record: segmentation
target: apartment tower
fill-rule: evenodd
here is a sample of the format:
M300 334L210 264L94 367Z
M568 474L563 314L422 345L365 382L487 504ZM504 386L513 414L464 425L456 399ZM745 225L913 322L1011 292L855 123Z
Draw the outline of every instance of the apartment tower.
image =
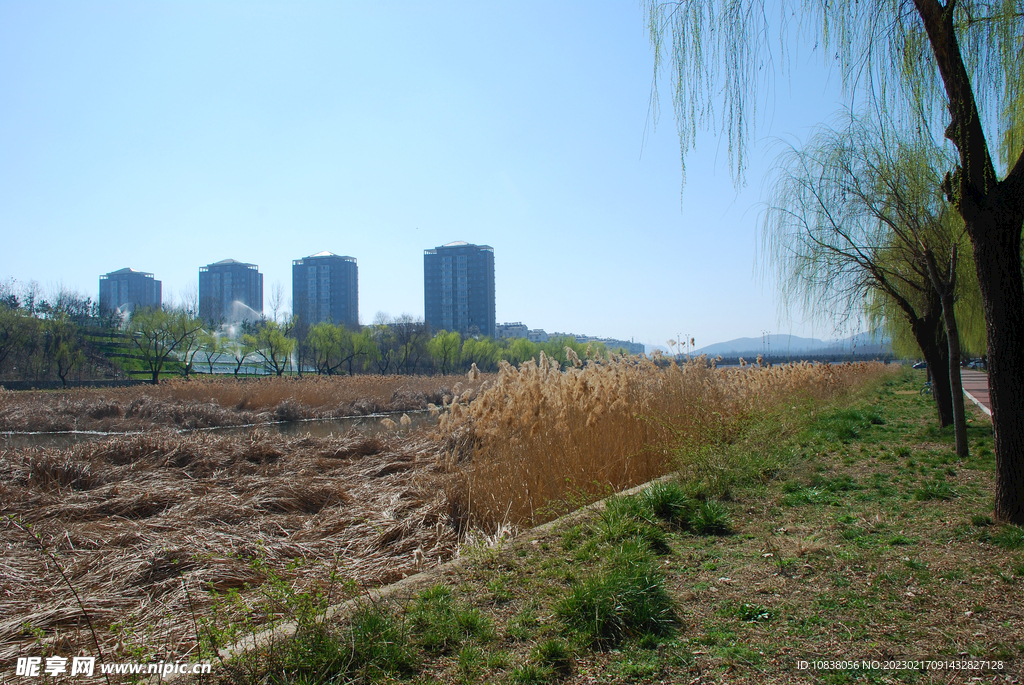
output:
M245 320L254 320L262 316L263 306L263 276L256 265L244 263L231 259L227 259L199 268L199 314L202 319L215 323L235 323Z
M298 317L300 326L311 326L324 320L343 325L352 331L359 327L358 302L358 273L357 260L349 256L340 256L326 251L293 261L292 285L293 289L292 299L294 314Z
M110 312L117 310L125 311L136 308L156 308L162 305L162 282L155 279L153 273L141 272L126 267L99 277L99 303L101 311Z
M480 335L495 337L495 297L493 248L485 245L475 245L459 240L424 252L424 272L425 318L427 324L435 330L457 331L464 336Z

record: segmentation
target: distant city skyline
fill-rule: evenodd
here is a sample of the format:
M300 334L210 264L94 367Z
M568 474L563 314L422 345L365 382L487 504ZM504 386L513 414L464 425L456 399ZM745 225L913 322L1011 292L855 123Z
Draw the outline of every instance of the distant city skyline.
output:
M460 239L492 246L500 258L495 277L496 321L527 321L536 329L577 331L662 345L682 330L702 341L730 339L765 329L816 337L833 336L834 323L780 322L775 283L758 261L759 182L779 149L772 141L806 139L811 127L839 113L839 84L820 63L813 45L795 46L770 98L762 103L745 186L733 186L723 140L702 133L687 160L687 182L682 197L678 139L669 115L654 125L651 86L653 60L640 7L618 3L519 3L509 6L456 3L406 7L308 2L253 7L244 2L141 4L115 1L102 5L0 3L0 224L5 248L0 255L0 279L36 280L46 289L62 284L97 297L97 274L129 265L155 274L163 283L163 300L181 301L183 291L197 287L197 255L228 256L261 266L268 294L277 282L290 294L291 260L326 250L359 258L361 323L371 323L378 311L423 317L422 249Z

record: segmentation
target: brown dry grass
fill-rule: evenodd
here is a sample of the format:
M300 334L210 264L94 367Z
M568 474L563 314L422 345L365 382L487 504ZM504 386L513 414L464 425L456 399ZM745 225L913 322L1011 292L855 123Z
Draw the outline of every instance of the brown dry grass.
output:
M195 377L190 380L170 380L157 386L143 385L121 388L18 392L0 391L0 431L52 431L91 430L121 432L159 426L190 428L252 424L272 421L364 415L384 411L406 411L427 408L428 404L440 404L456 383L477 389L483 381L449 376L355 376L336 377L307 376L302 378L265 377L244 379Z
M433 444L423 437L387 437L285 438L257 430L243 438L156 432L67 448L0 451L0 543L5 547L0 569L0 589L4 610L0 619L0 662L15 658L41 637L46 649L66 654L81 649L94 653L81 609L48 556L8 516L27 526L56 557L84 603L108 656L125 655L128 648L154 654L188 654L195 649L195 629L190 612L209 617L214 599L209 591L240 591L246 603L258 596L252 589L273 572L298 589L329 586L332 570L364 587L385 584L452 556L457 547L457 534L446 522L447 506L439 485L442 476L430 455Z
M473 403L465 406L457 397L438 423L449 461L467 463L448 486L455 519L492 529L502 523L540 523L611 492L641 484L679 467L680 450L726 440L746 415L762 412L781 400L792 402L830 399L887 368L882 364L796 365L718 369L701 358L684 365L661 366L644 359L626 358L590 363L562 371L542 354L539 363L526 362L517 369L505 362L495 382L487 384Z

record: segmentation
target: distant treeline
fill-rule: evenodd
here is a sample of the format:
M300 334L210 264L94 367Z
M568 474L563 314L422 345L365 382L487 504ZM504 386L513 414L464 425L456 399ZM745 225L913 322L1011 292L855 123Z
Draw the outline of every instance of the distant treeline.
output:
M565 365L569 348L579 357L604 356L624 350L609 350L602 343L577 343L573 337L555 338L540 344L524 339L496 340L481 336L463 338L458 332L434 331L421 320L405 315L395 318L379 315L373 324L354 330L327 321L310 325L288 316L227 326L200 320L193 305L135 310L129 316L102 311L93 299L63 288L45 297L36 283L18 289L14 281L0 282L0 380L41 382L142 378L156 383L166 373L187 377L192 373L249 374L442 374L467 371L474 364L482 372L495 371L503 360L515 364L538 357L541 352Z

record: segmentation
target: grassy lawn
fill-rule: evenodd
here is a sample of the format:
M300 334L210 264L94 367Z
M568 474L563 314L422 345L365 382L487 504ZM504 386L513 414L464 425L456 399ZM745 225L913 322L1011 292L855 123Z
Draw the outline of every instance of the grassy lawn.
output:
M300 611L298 636L214 669L223 682L595 683L728 682L929 682L1018 681L1024 652L1024 530L991 522L994 459L989 421L969 406L971 458L960 462L952 450L952 432L936 430L933 407L917 393L924 375L911 371L872 384L837 406L799 405L748 421L737 434L679 456L681 473L635 495L610 499L607 507L565 519L512 541L463 549L464 561L438 571L424 590L359 603L355 612L325 623L313 610ZM965 671L885 668L887 661L924 660L1001 662L1003 668ZM879 669L813 669L815 661L879 661ZM309 597L294 596L285 605L309 605Z

